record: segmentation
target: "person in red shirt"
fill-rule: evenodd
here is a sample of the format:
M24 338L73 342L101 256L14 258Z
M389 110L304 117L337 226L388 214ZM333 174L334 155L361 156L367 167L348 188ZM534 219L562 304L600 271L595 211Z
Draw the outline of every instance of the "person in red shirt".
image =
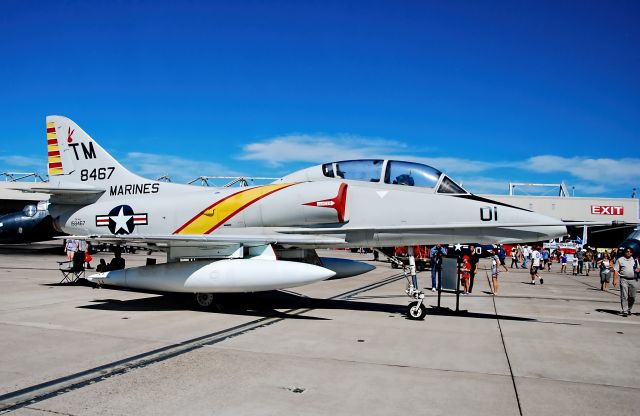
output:
M469 288L471 273L472 265L471 265L469 256L465 255L462 262L461 274L464 290L463 294L467 296L469 292Z

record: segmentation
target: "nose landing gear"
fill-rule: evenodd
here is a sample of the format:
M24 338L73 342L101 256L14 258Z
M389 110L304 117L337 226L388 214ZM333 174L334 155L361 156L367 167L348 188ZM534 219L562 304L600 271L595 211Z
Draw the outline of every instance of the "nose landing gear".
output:
M409 247L408 251L409 257L409 266L408 268L402 264L404 275L408 282L408 288L406 292L409 297L415 299L408 305L407 318L411 320L422 320L425 318L427 311L423 303L425 296L423 292L419 289L416 274L416 266L413 247ZM411 279L408 278L410 274Z

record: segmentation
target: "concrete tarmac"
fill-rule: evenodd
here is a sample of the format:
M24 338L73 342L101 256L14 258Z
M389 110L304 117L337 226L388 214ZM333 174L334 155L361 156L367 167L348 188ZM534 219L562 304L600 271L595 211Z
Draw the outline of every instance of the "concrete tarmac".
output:
M640 408L640 316L620 317L618 291L600 292L598 275L573 276L543 271L544 285L530 285L528 271L514 269L500 275L500 295L491 297L485 270L479 272L472 295L461 297L462 314L435 309L436 296L426 291L429 313L424 321L406 320L405 277L386 262L371 262L377 268L362 276L318 283L285 291L219 297L220 310L200 311L193 308L191 296L156 294L57 283L62 278L55 262L64 256L34 248L0 249L0 413L23 415L178 415L348 415L431 414L516 415L637 415ZM342 251L323 251L321 255L371 261L372 254L353 254ZM127 266L143 265L147 255L126 253ZM417 274L421 285L430 286L430 271ZM455 308L455 297L443 295L442 306ZM107 253L94 256L94 267L101 257L111 258Z

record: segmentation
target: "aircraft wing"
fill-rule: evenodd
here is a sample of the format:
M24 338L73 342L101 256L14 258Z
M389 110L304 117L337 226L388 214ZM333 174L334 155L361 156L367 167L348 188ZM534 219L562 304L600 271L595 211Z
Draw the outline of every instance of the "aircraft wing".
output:
M241 243L248 246L256 245L275 244L303 246L345 244L344 238L316 235L283 234L274 232L262 234L226 234L186 235L147 235L143 236L129 235L86 235L66 236L61 238L86 240L98 243L154 245L162 247L177 246L192 246L196 247L217 246L222 246Z
M458 223L440 224L418 225L404 226L406 225L390 226L352 226L323 228L319 227L313 228L293 228L279 231L282 233L303 234L343 234L351 232L393 233L418 233L422 232L433 233L441 231L460 229L504 228L520 228L574 225L562 222L560 220L556 222L540 223L504 223L496 224L495 222L479 223ZM580 225L605 225L600 222L596 223L580 223Z
M312 234L322 235L323 234L345 234L351 232L367 232L384 234L387 233L436 233L440 231L491 228L525 228L544 227L567 226L602 226L623 225L618 221L567 221L559 220L554 222L553 221L532 223L500 223L492 222L480 223L476 222L472 223L460 223L415 225L407 226L403 225L393 226L354 226L332 227L324 228L320 227L310 228L292 228L279 231L282 233L287 233L307 235ZM633 225L636 223L627 223L627 225Z

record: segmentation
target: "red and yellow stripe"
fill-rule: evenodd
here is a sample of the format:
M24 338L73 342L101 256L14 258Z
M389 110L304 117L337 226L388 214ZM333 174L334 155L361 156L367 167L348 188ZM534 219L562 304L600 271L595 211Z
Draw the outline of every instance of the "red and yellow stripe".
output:
M47 139L48 161L48 172L49 176L61 174L63 173L63 169L57 137L55 126L53 122L47 122Z
M240 191L218 201L206 208L174 232L174 234L209 234L228 220L249 206L261 199L271 194L295 184L282 184L278 185L269 185L261 186Z

